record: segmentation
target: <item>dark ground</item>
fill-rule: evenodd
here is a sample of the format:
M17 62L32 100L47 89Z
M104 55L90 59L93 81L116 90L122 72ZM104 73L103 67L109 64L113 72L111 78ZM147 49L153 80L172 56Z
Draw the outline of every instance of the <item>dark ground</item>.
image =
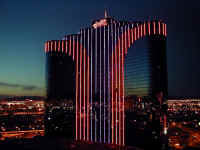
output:
M4 141L0 141L0 150L142 150L137 148L131 147L118 147L110 145L98 144L78 143L77 141L76 143L68 139L61 137L36 137L33 139L16 139Z

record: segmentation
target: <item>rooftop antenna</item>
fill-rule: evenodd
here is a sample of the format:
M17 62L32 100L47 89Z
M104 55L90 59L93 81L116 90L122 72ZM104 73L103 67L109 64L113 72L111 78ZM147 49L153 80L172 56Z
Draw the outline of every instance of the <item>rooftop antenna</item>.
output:
M105 8L104 17L107 18L108 18L108 14L106 9Z

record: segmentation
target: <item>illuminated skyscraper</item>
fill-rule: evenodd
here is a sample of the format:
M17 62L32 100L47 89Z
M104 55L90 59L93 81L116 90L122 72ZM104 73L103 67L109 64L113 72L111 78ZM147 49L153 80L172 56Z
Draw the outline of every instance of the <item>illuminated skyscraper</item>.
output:
M152 95L153 92L166 92L165 76L161 72L167 68L162 68L165 64L165 52L166 28L166 24L160 21L131 22L127 21L117 21L110 17L105 12L105 17L102 19L94 21L91 27L85 28L80 30L80 34L65 36L64 40L48 41L45 44L45 51L48 57L52 57L53 54L57 56L72 60L75 67L75 82L73 86L75 86L76 118L76 140L81 140L95 142L116 144L121 145L125 145L125 126L124 122L125 116L124 112L125 92L127 95ZM145 45L141 44L138 49L134 49L143 39ZM66 82L66 86L58 87L54 88L64 88L68 86ZM63 64L63 71L68 69L67 64L65 69ZM64 74L59 80L66 78ZM140 66L144 70L143 72L139 70ZM145 76L145 82L141 81ZM160 47L160 42L163 42ZM164 80L164 83L159 82ZM54 63L60 63L58 61Z

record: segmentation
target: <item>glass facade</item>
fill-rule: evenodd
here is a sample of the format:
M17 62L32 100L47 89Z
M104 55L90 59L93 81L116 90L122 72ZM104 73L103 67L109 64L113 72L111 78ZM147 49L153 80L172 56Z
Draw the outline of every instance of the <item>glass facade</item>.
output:
M47 53L47 75L46 80L47 84L47 100L52 101L50 100L68 99L73 100L75 97L75 64L73 60L72 61L72 57L65 54L58 53L53 51L54 52Z
M150 36L144 37L136 41L135 44L130 47L126 56L125 57L125 92L126 96L136 96L140 97L147 96L154 97L157 93L162 92L166 97L167 95L167 78L166 57L166 37L157 35L152 35Z

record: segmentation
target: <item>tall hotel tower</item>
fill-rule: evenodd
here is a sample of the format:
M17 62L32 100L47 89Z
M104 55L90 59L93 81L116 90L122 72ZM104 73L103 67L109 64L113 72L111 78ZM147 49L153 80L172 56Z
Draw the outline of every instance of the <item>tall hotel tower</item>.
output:
M61 40L46 41L45 46L45 50L47 57L47 95L49 99L63 97L73 97L76 105L76 131L75 136L76 140L88 141L93 142L108 143L120 145L125 145L125 115L124 110L125 96L135 95L142 96L153 96L157 93L162 92L164 96L167 96L166 43L166 39L167 33L166 24L161 21L148 21L140 22L118 21L108 16L105 11L105 17L92 23L91 27L81 29L78 34L68 35Z

